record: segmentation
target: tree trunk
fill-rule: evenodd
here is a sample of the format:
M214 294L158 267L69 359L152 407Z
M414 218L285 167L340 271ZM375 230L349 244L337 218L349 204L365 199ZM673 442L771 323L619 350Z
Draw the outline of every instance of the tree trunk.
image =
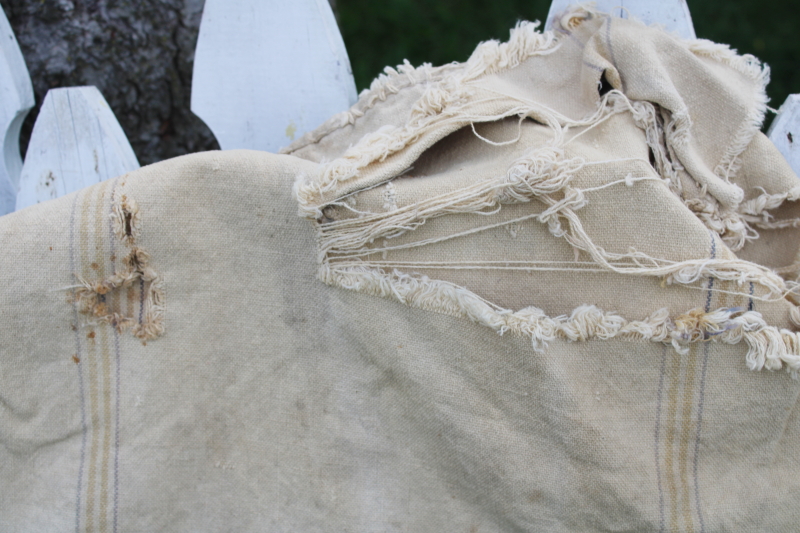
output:
M100 90L118 119L142 165L188 153L218 148L217 143L207 126L189 110L193 58L204 0L0 0L2 6L18 40L33 82L37 106L29 115L23 127L21 147L24 154L40 104L49 88L94 85Z

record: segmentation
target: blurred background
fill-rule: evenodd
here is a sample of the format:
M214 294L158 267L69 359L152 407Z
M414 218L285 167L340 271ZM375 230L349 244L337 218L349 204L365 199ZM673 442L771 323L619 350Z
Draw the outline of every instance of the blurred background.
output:
M193 54L204 0L0 0L1 5L17 36L33 81L37 107L27 117L20 142L23 154L41 102L49 88L95 84L111 106L142 165L188 153L219 148L207 127L189 111ZM479 42L489 39L507 40L509 30L519 20L544 20L551 2L547 0L331 0L350 58L359 92L388 65L397 65L407 58L414 66L426 61L435 65L455 61L464 61ZM698 37L726 43L742 53L752 53L770 65L773 79L768 89L772 107L779 107L790 93L800 93L800 7L797 0L704 0L687 0Z

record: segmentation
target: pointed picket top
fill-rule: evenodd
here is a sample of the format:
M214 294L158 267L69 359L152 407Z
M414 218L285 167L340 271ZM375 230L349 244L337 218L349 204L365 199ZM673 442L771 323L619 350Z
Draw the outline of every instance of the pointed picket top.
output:
M191 101L191 108L211 129L223 149L246 148L275 152L306 132L315 128L332 115L348 108L356 101L356 89L345 47L329 3L325 0L206 0L195 54Z
M0 153L0 216L14 210L22 163L19 148L19 133L24 118L35 103L31 80L17 41L3 10L0 7L0 138L3 144Z
M779 110L768 131L767 135L773 143L784 156L796 174L800 177L800 94L792 94L786 100Z
M139 164L125 134L101 93L93 86L56 89L48 90L33 130L21 176L16 208L20 209L37 203L56 198L107 179L112 178L139 168Z
M622 18L636 18L649 25L658 24L662 26L668 31L676 34L685 39L695 39L696 36L688 6L685 0L597 0L594 7L598 10ZM577 2L573 0L553 0L547 18L545 29L552 29L554 21L570 7L584 2Z

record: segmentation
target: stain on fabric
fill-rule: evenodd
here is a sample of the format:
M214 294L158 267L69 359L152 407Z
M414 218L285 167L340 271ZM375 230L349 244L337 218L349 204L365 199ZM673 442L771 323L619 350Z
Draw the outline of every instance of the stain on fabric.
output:
M142 340L152 339L163 334L164 296L163 279L151 266L149 254L136 244L141 232L141 215L138 204L131 198L123 194L112 205L111 215L113 232L122 244L129 247L129 253L121 260L122 268L112 275L95 280L87 280L76 274L81 286L74 291L79 312L94 321L111 325L121 332L129 330L138 338ZM140 293L138 317L134 311L134 300L136 292ZM115 296L127 295L127 306L123 312L120 297ZM92 262L91 269L100 271L100 265ZM93 331L87 336L91 339L95 336ZM112 261L116 261L116 254L112 254Z

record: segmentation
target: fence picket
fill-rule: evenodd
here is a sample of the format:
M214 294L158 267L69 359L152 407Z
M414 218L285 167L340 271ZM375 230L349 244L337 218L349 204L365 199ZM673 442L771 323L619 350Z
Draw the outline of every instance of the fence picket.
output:
M776 117L768 130L768 136L773 143L784 156L796 174L800 177L800 94L791 94L780 108Z
M14 210L22 163L19 148L19 134L22 123L29 110L33 107L35 102L31 80L17 41L3 10L0 8L0 137L3 143L0 153L0 216Z
M278 0L206 0L196 53L193 80L192 108L211 128L223 149L246 148L275 151L356 101L356 93L347 53L327 0L299 0L289 3ZM0 215L61 195L138 168L138 162L123 132L100 92L93 87L50 90L35 126L24 166L19 155L19 130L25 116L34 103L32 85L20 49L4 13L0 9L0 134L4 140L0 157ZM634 16L648 23L657 23L687 39L696 37L685 0L640 0L636 1L598 0L597 8L623 17ZM800 175L800 95L791 95L784 104L767 135ZM550 28L553 22L574 0L553 0L545 27Z
M101 93L94 86L57 89L48 91L33 130L20 180L20 188L16 204L18 209L67 194L93 184L140 168L137 159L123 131Z
M356 90L346 50L328 0L206 0L195 54L191 101L191 108L211 129L223 149L248 148L274 152L323 122L332 115L349 107L356 101Z
M647 24L660 24L668 31L676 33L684 39L695 39L696 36L688 6L685 0L597 0L595 3L598 10L612 14L619 17L626 18L632 16ZM566 11L569 6L581 3L574 0L553 0L547 18L545 29L552 29L553 21Z

